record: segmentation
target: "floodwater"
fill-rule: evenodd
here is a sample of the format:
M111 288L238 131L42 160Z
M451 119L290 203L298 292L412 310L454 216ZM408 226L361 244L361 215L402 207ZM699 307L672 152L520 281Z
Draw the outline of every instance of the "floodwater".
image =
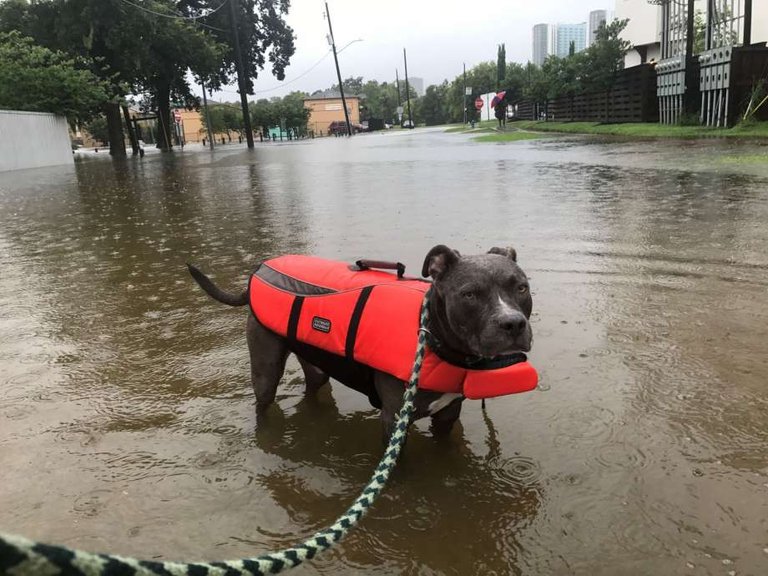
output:
M486 415L478 402L467 402L448 443L435 443L423 422L416 426L388 489L359 527L336 549L295 571L299 574L665 574L764 575L768 570L768 148L748 143L623 142L564 136L502 145L473 143L467 136L425 130L390 134L218 150L149 155L121 162L93 157L69 167L0 173L0 530L94 551L179 560L235 559L285 547L332 523L358 494L381 454L379 422L363 396L336 384L307 400L298 364L292 360L266 424L256 431L244 330L247 311L215 303L194 286L183 263L193 261L225 287L240 290L256 260L284 253L307 253L351 261L360 257L399 259L415 274L429 248L442 242L467 254L512 244L531 279L534 297L534 361L543 383L535 392L488 401Z

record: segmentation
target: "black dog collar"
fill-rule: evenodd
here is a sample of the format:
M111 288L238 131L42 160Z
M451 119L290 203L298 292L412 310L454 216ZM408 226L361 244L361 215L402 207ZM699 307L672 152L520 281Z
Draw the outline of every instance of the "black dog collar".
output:
M457 367L474 370L493 370L507 367L527 360L527 356L521 352L487 358L471 355L463 355L448 349L442 345L438 338L433 335L429 330L423 329L426 335L426 341L431 350L442 360Z

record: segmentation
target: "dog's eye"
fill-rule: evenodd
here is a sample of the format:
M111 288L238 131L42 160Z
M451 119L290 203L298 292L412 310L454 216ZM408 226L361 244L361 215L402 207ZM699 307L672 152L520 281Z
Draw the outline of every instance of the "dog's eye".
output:
M476 296L475 292L471 291L463 291L461 294L463 298L470 300L474 300Z
M518 286L518 291L520 294L524 294L527 293L529 288L528 285L522 284Z

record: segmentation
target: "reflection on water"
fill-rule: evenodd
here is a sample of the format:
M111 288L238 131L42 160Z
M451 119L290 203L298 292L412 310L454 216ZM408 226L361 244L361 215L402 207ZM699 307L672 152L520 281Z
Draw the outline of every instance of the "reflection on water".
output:
M469 402L448 444L434 441L420 423L382 500L341 546L298 573L511 574L729 574L760 574L768 561L765 520L768 515L768 358L763 350L768 334L768 165L727 163L726 158L759 154L758 145L711 142L687 145L684 163L675 143L626 143L568 138L482 146L457 135L419 131L242 149L148 155L142 160L81 162L72 167L0 174L0 418L1 528L49 541L152 558L234 558L288 545L330 523L356 496L380 455L379 423L363 397L336 385L313 400L304 398L300 369L291 361L268 424L256 430L244 337L245 311L212 303L187 277L184 262L193 260L223 284L239 290L256 260L297 251L350 260L363 256L402 260L415 273L427 249L441 242L468 253L514 244L534 289L535 362L543 378L539 392L489 401L487 413Z

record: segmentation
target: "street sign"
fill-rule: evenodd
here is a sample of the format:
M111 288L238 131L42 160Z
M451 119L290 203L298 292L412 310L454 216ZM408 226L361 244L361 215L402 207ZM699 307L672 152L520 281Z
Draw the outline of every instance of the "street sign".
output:
M472 87L468 86L466 87L465 88L465 96L471 96L472 94Z
M181 113L179 110L174 110L173 115L174 115L174 119L176 123L180 123L182 118Z
M477 110L481 110L483 108L484 104L483 98L479 97L475 100L475 107Z
M396 109L396 113L399 115L402 115L404 110L402 106L398 106Z

